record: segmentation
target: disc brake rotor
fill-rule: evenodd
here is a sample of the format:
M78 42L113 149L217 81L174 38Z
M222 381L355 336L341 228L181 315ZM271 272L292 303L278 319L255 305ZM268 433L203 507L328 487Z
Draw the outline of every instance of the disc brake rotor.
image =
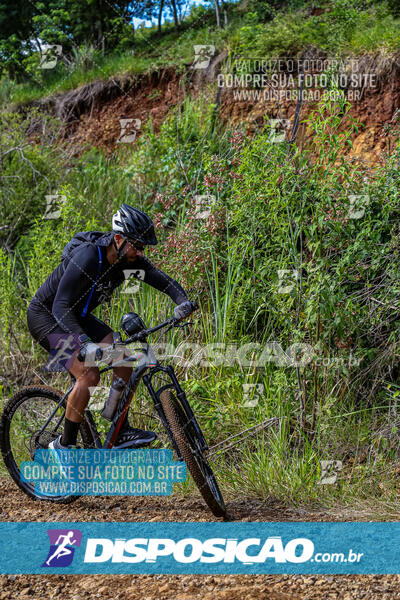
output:
M45 430L39 437L39 431L35 431L32 435L29 442L29 450L32 460L34 460L34 452L38 449L44 449L48 447L49 443L55 439L58 434L54 434Z

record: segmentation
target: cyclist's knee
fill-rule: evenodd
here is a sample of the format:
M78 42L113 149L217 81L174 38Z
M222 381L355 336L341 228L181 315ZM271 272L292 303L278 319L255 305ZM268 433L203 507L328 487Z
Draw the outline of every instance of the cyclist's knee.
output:
M85 387L83 388L93 387L97 386L100 380L100 376L99 369L95 367L85 370L77 379L76 385L79 387Z

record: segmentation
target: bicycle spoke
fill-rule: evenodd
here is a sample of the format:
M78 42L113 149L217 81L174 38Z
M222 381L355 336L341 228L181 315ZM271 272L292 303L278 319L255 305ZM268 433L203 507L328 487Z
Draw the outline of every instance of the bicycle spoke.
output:
M73 501L77 496L67 496L41 493L36 488L35 484L22 481L20 473L20 466L22 462L33 460L34 453L37 449L49 447L47 446L57 435L56 431L60 424L64 415L64 411L62 407L55 411L61 399L60 395L56 392L40 386L31 386L23 389L15 394L8 402L5 408L1 422L1 450L5 464L11 476L20 488L28 495L36 499L47 500L64 503ZM39 436L40 432L51 415L51 419Z

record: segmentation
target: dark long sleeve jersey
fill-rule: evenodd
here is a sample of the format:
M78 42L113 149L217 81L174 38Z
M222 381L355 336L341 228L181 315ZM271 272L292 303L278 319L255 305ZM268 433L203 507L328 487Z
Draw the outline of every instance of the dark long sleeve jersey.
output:
M184 290L177 282L154 266L146 257L137 257L135 261L129 264L124 260L118 261L112 265L106 259L106 248L112 240L112 234L105 234L91 244L82 244L73 249L70 256L64 259L37 291L32 302L51 312L61 328L65 331L80 334L85 333L79 321L85 308L88 314L100 304L109 300L113 291L125 281L129 272L140 280L165 293L178 305L188 299ZM99 252L101 253L101 266L100 261Z

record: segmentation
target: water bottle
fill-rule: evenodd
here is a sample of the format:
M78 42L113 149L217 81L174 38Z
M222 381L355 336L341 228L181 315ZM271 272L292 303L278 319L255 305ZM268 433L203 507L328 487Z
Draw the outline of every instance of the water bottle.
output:
M117 378L113 380L111 385L108 398L105 403L101 414L103 418L112 421L113 417L124 388L126 384L122 378Z

